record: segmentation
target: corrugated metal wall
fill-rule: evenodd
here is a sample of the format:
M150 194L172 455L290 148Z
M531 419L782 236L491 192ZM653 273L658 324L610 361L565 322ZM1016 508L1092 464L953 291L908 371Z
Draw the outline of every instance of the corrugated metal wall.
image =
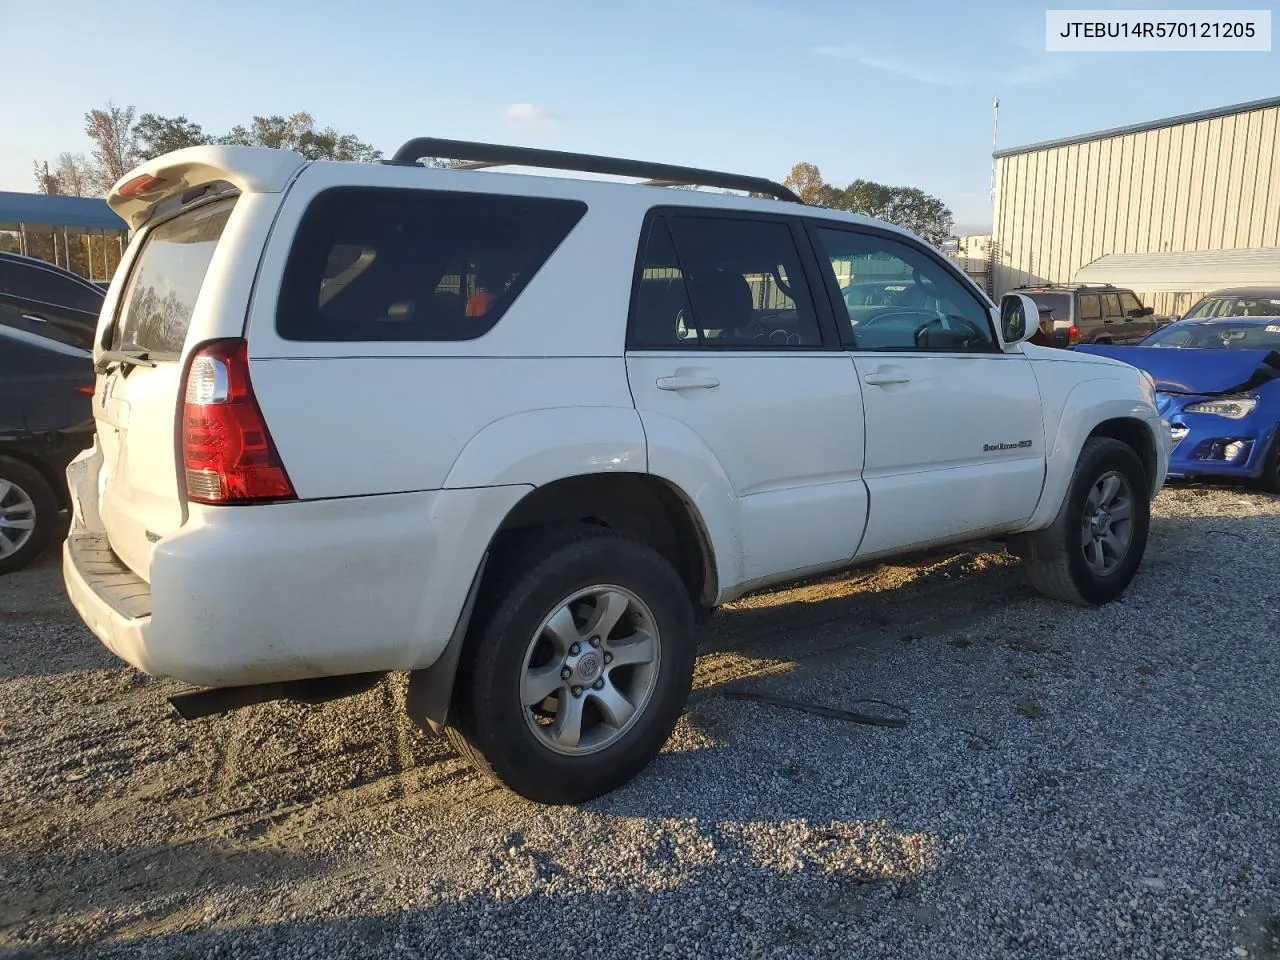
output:
M992 260L995 296L1024 283L1070 282L1078 268L1104 254L1218 249L1280 245L1280 105L1261 109L997 158ZM1137 292L1158 313L1183 313L1205 290L1178 294Z

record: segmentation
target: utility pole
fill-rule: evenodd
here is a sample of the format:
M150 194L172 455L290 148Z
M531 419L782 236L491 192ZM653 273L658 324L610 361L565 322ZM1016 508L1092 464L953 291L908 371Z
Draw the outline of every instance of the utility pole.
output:
M1000 102L998 96L994 99L993 110L993 141L991 171L990 194L990 199L994 206L996 178L996 160L995 153L997 149L998 139L998 126L999 108Z

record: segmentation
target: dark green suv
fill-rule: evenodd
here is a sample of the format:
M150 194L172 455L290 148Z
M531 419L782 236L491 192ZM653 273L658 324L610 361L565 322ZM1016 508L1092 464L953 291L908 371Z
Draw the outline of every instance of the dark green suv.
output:
M1042 318L1047 315L1053 321L1052 346L1071 347L1079 343L1134 343L1153 332L1160 324L1154 316L1152 308L1144 306L1132 290L1111 286L1047 284L1017 288L1008 292L1028 295L1039 305Z

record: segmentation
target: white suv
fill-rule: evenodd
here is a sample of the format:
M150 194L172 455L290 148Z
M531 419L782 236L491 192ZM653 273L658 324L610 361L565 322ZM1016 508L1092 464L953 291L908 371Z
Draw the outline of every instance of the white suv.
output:
M446 733L472 763L512 790L540 802L578 802L632 779L659 751L687 701L695 655L694 623L713 608L758 588L926 547L1003 537L1042 592L1071 602L1102 604L1126 589L1146 548L1150 501L1164 482L1170 442L1146 374L1111 360L1029 345L1035 304L1013 295L1000 310L930 245L891 225L802 203L773 182L666 165L450 141L412 140L387 163L308 162L296 152L225 146L187 148L146 162L115 185L108 200L135 232L104 304L97 333L96 442L68 468L74 519L64 550L65 586L81 617L112 651L142 671L206 688L171 698L186 718L282 696L312 702L361 691L389 671L410 671L408 709L421 725ZM646 184L477 170L501 163L647 178ZM893 303L848 303L841 291L855 282L896 288ZM426 168L421 157L465 159L473 169ZM723 192L658 189L675 184L712 185Z

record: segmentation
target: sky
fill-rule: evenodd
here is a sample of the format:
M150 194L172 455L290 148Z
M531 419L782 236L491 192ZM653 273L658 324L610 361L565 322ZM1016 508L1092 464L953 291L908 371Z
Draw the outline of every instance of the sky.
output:
M840 187L857 178L923 189L948 203L960 233L989 229L994 97L1000 97L998 146L1007 147L1280 95L1280 53L1046 53L1044 5L1006 0L985 3L827 0L385 0L284 2L280 0L173 1L135 8L93 0L61 0L56 4L0 0L0 36L5 37L6 92L0 100L0 189L33 191L32 162L90 150L82 115L108 101L167 116L183 115L217 134L259 115L309 112L318 124L354 134L389 154L411 136L434 136L545 147L735 171L782 180L795 162L814 162L826 180ZM1222 9L1264 5L1092 0L1081 7Z

